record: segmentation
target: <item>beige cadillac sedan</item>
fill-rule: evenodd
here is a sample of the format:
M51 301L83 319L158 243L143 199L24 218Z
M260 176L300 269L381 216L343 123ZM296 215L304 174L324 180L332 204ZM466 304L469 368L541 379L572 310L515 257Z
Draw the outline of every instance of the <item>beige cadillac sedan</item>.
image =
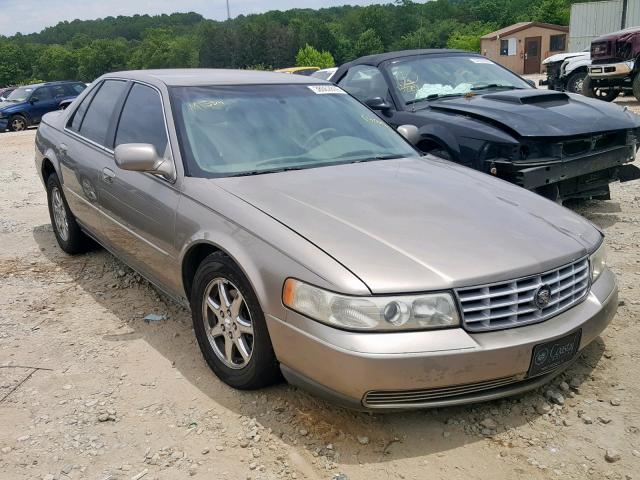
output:
M96 240L172 297L191 307L195 333L206 362L220 379L238 389L253 389L271 384L281 378L355 409L391 409L442 406L493 399L534 388L561 372L609 324L618 306L616 279L606 265L602 233L585 219L533 193L470 169L421 154L366 107L334 85L315 78L272 73L216 70L168 70L112 73L99 78L68 109L46 115L36 136L36 167L46 187L52 224L60 248L71 254L83 252Z

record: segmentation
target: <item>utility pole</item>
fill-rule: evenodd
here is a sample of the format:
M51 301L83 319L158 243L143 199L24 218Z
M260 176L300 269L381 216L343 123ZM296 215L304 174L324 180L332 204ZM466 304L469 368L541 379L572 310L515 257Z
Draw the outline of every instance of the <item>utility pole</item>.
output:
M230 20L230 11L229 0L226 0L227 15L227 19Z

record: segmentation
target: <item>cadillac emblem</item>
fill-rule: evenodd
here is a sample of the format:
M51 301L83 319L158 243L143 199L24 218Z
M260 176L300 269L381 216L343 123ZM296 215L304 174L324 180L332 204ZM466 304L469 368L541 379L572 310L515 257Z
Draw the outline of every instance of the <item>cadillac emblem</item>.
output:
M549 285L541 285L536 291L533 300L534 305L538 308L541 309L545 308L549 303L551 299L551 289Z

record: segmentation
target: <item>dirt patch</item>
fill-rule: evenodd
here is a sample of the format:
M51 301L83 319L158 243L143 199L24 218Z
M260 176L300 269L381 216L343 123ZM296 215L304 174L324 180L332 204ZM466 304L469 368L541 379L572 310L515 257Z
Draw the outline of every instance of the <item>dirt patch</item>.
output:
M212 479L442 479L519 478L635 478L640 470L640 322L640 182L613 186L612 201L583 203L576 210L607 231L611 264L620 281L621 305L613 323L564 374L545 388L513 398L473 406L386 415L356 413L337 408L285 384L256 392L237 392L223 384L209 371L197 347L187 311L166 299L141 278L102 249L75 258L63 254L56 245L49 223L44 191L33 167L34 131L0 134L0 335L0 383L0 477L10 479ZM150 312L164 316L164 321L144 321ZM639 109L634 100L620 99Z

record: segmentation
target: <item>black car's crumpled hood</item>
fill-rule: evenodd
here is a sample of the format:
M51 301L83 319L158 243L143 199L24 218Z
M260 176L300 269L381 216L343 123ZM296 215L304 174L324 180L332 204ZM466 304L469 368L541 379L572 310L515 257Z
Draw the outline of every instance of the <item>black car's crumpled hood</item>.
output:
M462 114L497 123L521 136L528 137L551 137L580 135L603 131L607 131L640 127L640 117L620 106L574 94L569 94L533 89L494 92L466 97L445 98L430 102L429 108L415 113L428 115L429 109L438 111Z

